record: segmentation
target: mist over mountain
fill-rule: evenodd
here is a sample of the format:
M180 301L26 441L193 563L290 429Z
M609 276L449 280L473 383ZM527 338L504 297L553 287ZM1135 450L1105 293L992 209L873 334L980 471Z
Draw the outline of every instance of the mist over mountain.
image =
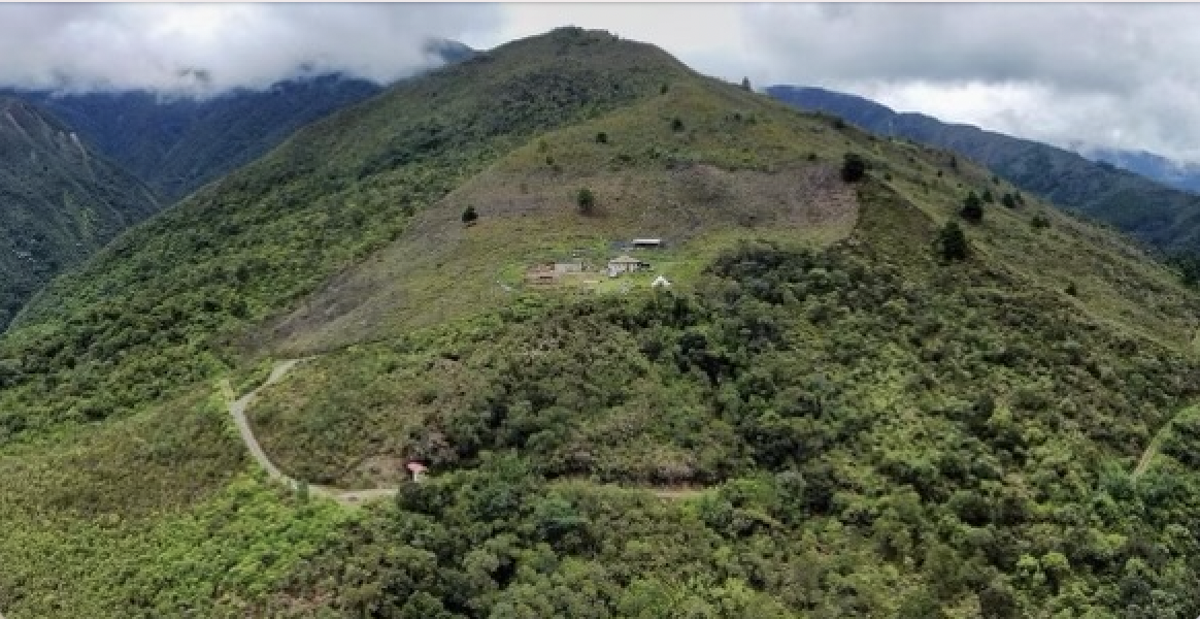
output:
M340 73L321 73L312 67L299 67L296 76L262 89L239 88L210 94L163 93L146 90L120 91L64 92L53 90L28 91L8 89L9 92L35 102L56 114L107 155L153 188L165 202L171 203L201 186L261 156L303 126L345 106L356 104L380 92L386 86ZM470 57L475 51L461 43L433 38L423 47L426 54L437 58L438 64L458 62ZM204 70L193 70L189 74L203 79Z

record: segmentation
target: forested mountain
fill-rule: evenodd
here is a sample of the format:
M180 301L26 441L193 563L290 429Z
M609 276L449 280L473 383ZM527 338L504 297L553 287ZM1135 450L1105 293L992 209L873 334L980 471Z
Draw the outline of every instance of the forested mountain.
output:
M384 87L370 81L339 74L316 74L282 80L263 90L241 88L202 98L185 95L168 96L148 91L57 93L53 91L12 91L54 112L109 157L139 177L169 203L265 154L301 127L346 106L353 105L380 92ZM438 40L429 42L428 53L442 62L459 62L475 52L458 42Z
M860 97L811 87L772 86L765 89L771 96L803 109L834 114L865 129L884 135L902 137L957 152L989 168L1026 191L1042 196L1058 205L1110 224L1140 239L1170 252L1200 253L1200 196L1167 186L1108 163L1091 161L1076 153L1037 142L1013 137L967 125L944 123L926 115L913 113L898 113L880 104Z
M565 28L510 43L402 84L307 126L274 150L126 233L80 270L55 280L0 343L0 606L6 617L188 616L359 617L1195 617L1200 611L1200 542L1195 535L1200 503L1200 296L1121 235L1063 213L955 153L882 137L695 73L655 47L594 31ZM248 455L267 456L296 486L277 484ZM409 481L406 464L429 467L423 481Z
M59 120L30 103L16 98L0 96L0 277L0 328L5 327L24 301L58 272L80 262L126 227L154 213L158 204L150 191L129 174L96 153L89 144Z
M1150 152L1114 149L1092 149L1083 153L1089 158L1096 161L1105 162L1120 168L1140 174L1162 184L1193 193L1200 193L1200 165L1175 161Z
M38 102L71 124L81 135L92 141L106 154L146 182L168 203L266 153L298 128L344 106L354 104L379 92L381 87L369 81L336 75L323 75L280 82L265 90L236 89L204 100L185 96L168 98L150 91L101 92L59 95L47 91L19 93L23 97Z

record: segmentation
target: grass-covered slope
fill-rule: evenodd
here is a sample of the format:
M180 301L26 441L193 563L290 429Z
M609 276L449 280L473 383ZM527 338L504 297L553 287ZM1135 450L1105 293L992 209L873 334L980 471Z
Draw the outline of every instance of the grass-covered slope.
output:
M504 153L528 142L535 132L571 123L658 93L661 85L691 73L674 59L650 46L619 41L610 35L564 30L549 36L517 42L399 86L352 109L306 128L264 159L212 185L163 215L119 238L85 268L60 279L36 298L21 316L20 327L0 344L0 403L0 437L61 423L93 421L131 410L209 374L224 361L219 339L294 303L332 273L357 262L402 232L411 218Z
M20 99L0 95L0 279L0 328L6 326L24 302L55 275L83 261L125 228L151 215L159 208L151 192L128 173L101 156L61 122L40 109Z
M15 482L0 489L0 607L9 619L46 616L511 617L1195 617L1200 554L1194 531L1200 500L1194 404L1200 396L1196 341L1199 298L1123 239L1031 199L1001 205L1014 188L948 153L883 139L692 73L655 48L569 29L518 42L403 86L305 130L272 154L131 233L82 272L56 282L1 344L0 472ZM432 466L428 482L402 485L397 499L356 511L268 486L251 468L217 396L216 380L230 374L241 391L261 378L267 356L319 353L252 401L248 415L261 444L286 473L306 481L353 487L400 483L399 467L414 456ZM675 284L655 291L646 275L541 289L524 284L524 268L578 250L590 260L605 260L631 235L664 237L667 248L640 253ZM967 258L947 261L939 243L951 221L966 231ZM984 196L982 221L969 223L958 212L969 191ZM863 179L842 179L846 152L867 162ZM460 217L469 205L480 215L470 227ZM580 188L595 198L581 213Z

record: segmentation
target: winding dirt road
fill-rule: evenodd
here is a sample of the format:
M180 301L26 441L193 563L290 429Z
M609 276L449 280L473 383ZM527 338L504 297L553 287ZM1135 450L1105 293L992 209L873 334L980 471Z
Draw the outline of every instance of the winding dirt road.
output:
M265 382L240 398L236 398L228 379L223 379L220 384L230 414L233 418L242 440L254 459L268 474L271 479L283 483L294 490L306 485L310 494L331 498L345 505L360 505L374 500L394 496L399 488L385 488L349 490L306 483L287 476L270 459L257 440L246 416L246 410L261 390L280 381L297 365L314 357L291 359L277 362ZM689 488L662 488L644 487L628 489L646 491L663 500L683 500L693 498L703 493L703 489Z
M232 416L241 438L254 459L267 473L270 478L285 484L294 490L306 485L311 495L327 497L346 505L358 505L374 500L393 496L398 492L398 488L384 488L357 490L348 490L306 483L285 475L269 458L255 437L246 416L246 410L261 390L279 381L298 364L312 358L283 360L275 364L268 378L264 383L240 398L234 400L234 394L228 379L222 380L221 387L226 399L229 412Z

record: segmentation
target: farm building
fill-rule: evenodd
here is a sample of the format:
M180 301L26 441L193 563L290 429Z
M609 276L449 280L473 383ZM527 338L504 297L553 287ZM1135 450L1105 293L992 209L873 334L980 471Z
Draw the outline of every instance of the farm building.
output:
M609 261L608 264L608 272L610 276L615 276L622 273L628 273L635 272L649 265L640 260L627 255L623 255Z

